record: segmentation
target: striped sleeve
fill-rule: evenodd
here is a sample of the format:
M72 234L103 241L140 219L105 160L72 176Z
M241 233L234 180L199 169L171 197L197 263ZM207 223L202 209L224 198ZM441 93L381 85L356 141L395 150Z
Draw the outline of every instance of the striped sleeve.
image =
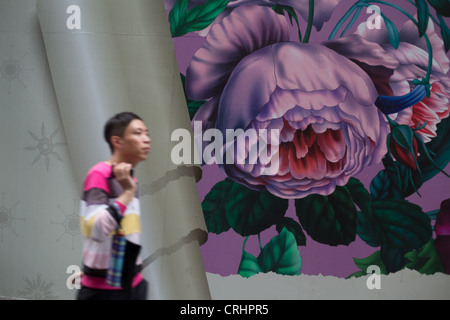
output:
M98 241L103 241L117 228L118 223L109 210L109 190L107 177L103 172L93 170L86 175L80 207L81 230L83 235Z

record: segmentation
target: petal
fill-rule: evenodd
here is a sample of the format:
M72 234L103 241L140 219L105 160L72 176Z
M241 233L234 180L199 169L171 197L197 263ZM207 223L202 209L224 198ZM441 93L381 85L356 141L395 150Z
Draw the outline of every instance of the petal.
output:
M279 163L278 172L277 176L281 176L285 175L289 173L289 157L290 143L281 143L279 147Z
M238 129L236 128L246 129L256 117L264 105L269 101L272 94L276 88L276 79L273 73L273 58L270 52L270 46L257 51L243 59L235 69L222 93L221 99L218 111L218 117L216 126L220 131L224 132L228 129Z
M343 170L345 162L345 157L344 159L334 162L327 161L327 176L333 178L337 175L341 174Z
M304 131L298 130L295 135L293 140L293 144L295 148L296 154L296 158L299 159L305 157L308 151L308 145L306 144L303 132Z
M270 44L282 41L288 41L290 37L290 29L285 17L278 14L269 8L251 5L239 7L234 10L219 23L212 27L203 46L196 52L189 65L186 74L186 92L189 97L197 100L206 99L219 94L225 85L232 71L242 58L253 52Z
M204 131L215 126L216 119L218 106L219 104L219 99L215 98L213 98L201 106L199 110L197 111L192 120L192 124L193 123L197 121L201 121L203 130Z
M423 124L425 121L430 122L434 122L439 121L439 117L438 116L428 105L423 102L419 102L413 106L413 119L419 119Z
M344 136L341 130L333 130L327 129L325 132L317 135L317 139L318 145L328 161L333 162L337 162L345 157L346 149Z
M344 56L350 59L354 59L360 62L373 66L382 66L390 69L394 69L399 65L398 61L388 54L380 45L365 39L361 36L356 34L352 34L335 40L329 40L321 43L323 45Z
M317 138L316 132L309 127L303 134L304 139L305 143L309 149L316 141L316 136Z
M288 142L292 141L295 137L296 131L293 127L289 125L288 121L287 121L283 118L282 117L284 123L283 128L280 133L280 142Z
M355 99L362 105L372 105L376 98L377 93L371 80L361 69L348 59L325 47L317 44L300 44L291 42L282 44L273 45L273 54L275 61L275 74L277 81L279 87L286 90L299 89L303 91L310 92L322 90L335 90L342 86L351 92L355 94Z
M439 65L439 69L445 74L449 71L449 59L446 53L444 48L444 44L442 39L435 30L435 26L433 20L430 18L428 22L428 25L426 33L430 42L432 47L433 57L434 61ZM418 47L427 52L428 52L427 45L424 37L420 37L417 31L417 27L412 21L408 20L404 25L399 33L400 41L410 43Z
M289 161L290 171L293 177L297 179L302 179L306 178L314 180L319 180L323 179L326 175L327 168L326 164L326 160L323 154L319 148L314 144L309 150L309 151L305 158L297 159L295 155L295 148L292 146L289 153Z
M389 80L399 63L384 50L383 47L373 42L367 40L356 34L352 34L336 40L326 41L322 43L324 45L349 59L351 59L369 75L376 87L379 95L393 95L389 84Z
M410 43L404 42L400 42L398 48L396 49L390 46L386 45L384 47L387 52L402 65L406 65L417 66L424 70L427 68L429 59L428 52ZM432 67L434 72L444 73L444 71L435 59L433 61Z

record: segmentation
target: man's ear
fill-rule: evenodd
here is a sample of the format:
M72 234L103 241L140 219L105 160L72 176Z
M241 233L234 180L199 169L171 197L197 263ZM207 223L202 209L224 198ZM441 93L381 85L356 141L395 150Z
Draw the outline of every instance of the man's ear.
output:
M115 150L119 148L120 148L121 142L121 138L118 136L112 136L110 142L111 140L111 143L114 149Z

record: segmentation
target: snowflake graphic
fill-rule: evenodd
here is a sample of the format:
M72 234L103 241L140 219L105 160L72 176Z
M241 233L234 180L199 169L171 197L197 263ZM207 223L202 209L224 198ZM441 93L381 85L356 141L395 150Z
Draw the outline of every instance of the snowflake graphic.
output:
M32 151L37 150L39 152L33 160L31 165L35 164L41 157L44 158L45 163L47 172L49 168L50 156L55 157L58 161L64 162L60 155L54 151L55 147L64 146L67 144L63 142L58 142L54 143L53 140L60 128L59 127L51 133L50 137L47 137L44 123L42 123L41 132L41 138L40 138L32 132L28 130L29 133L33 139L33 140L37 142L36 145L26 147L23 149Z
M76 238L76 237L80 235L80 229L79 225L80 221L78 211L77 213L78 201L80 200L74 200L74 208L72 213L68 214L63 209L59 204L58 207L64 215L65 217L64 221L62 223L54 222L50 222L53 224L58 224L63 226L65 230L57 239L56 241L59 241L63 236L67 234L72 237L72 250L74 250L74 242Z
M12 221L15 220L25 220L25 218L15 218L12 214L12 209L17 206L20 202L18 201L10 208L5 207L5 193L3 193L2 196L2 200L0 208L0 243L3 242L3 230L6 229L10 229L17 237L18 235L12 227Z
M28 71L33 69L24 69L21 65L22 60L26 57L28 53L26 52L17 60L12 58L13 54L13 47L11 44L10 51L10 58L2 59L1 62L0 72L2 76L2 79L6 79L9 83L8 90L8 95L12 94L11 93L11 83L16 80L25 88L27 87L23 82L21 78L23 71Z
M48 282L42 281L40 274L37 274L35 278L31 280L25 277L24 279L25 285L23 289L18 292L19 296L26 299L35 300L55 300L59 297L52 292L52 288L54 285L53 281Z

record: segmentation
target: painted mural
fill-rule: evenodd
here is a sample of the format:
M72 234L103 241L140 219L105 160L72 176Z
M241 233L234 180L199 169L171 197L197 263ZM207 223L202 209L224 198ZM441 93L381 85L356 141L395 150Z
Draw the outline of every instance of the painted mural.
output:
M202 250L206 271L224 275L238 274L244 277L270 272L286 275L323 273L343 277L365 276L368 266L377 266L384 275L408 268L424 274L450 273L450 184L448 163L450 159L450 93L449 62L450 32L449 28L450 6L447 0L386 1L350 0L165 0L165 4L189 111L203 169L203 178L198 184L209 238Z

